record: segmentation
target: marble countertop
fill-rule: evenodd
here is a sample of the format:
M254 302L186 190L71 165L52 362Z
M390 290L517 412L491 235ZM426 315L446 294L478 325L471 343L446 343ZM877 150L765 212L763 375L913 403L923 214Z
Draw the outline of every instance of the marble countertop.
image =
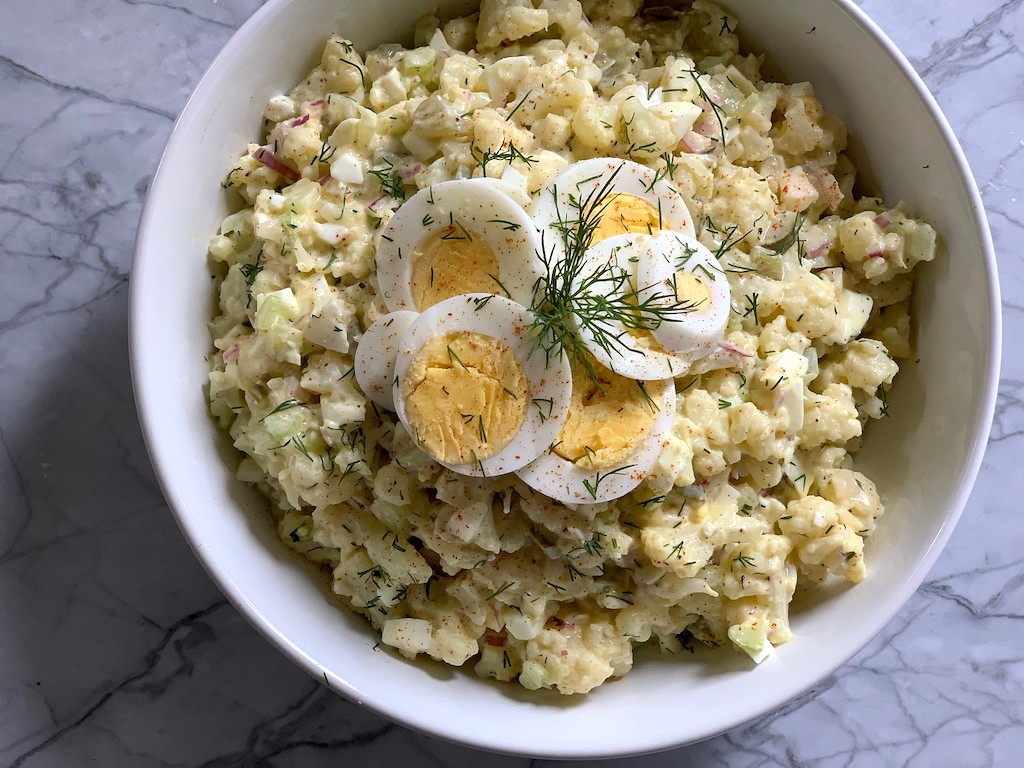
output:
M128 283L134 234L146 188L174 119L205 67L234 30L261 4L259 0L49 0L4 4L0 35L0 298L0 766L366 765L527 766L525 758L494 756L438 741L387 722L326 690L273 650L221 596L188 548L165 505L148 461L133 407L127 356ZM1019 254L1024 235L1024 1L862 0L861 5L901 47L930 86L966 150L984 196L999 257L1005 321L1003 380L986 460L953 539L919 591L871 645L818 688L769 717L701 744L658 755L611 762L621 766L1018 766L1024 758L1024 471L1024 263Z

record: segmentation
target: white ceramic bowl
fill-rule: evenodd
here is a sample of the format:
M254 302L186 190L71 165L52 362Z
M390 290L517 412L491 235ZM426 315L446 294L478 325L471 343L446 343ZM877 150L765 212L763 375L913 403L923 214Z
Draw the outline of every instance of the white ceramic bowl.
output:
M555 757L597 757L652 751L704 739L775 709L830 674L864 646L895 614L921 582L951 534L980 464L994 406L999 360L999 304L994 255L978 191L952 132L924 86L894 45L848 0L727 0L748 43L769 54L791 81L810 79L827 108L839 114L849 127L860 166L889 201L905 200L910 210L936 224L944 242L938 260L922 268L916 310L920 364L904 370L890 399L891 418L871 425L859 466L877 481L888 510L869 548L869 578L861 584L795 611L795 639L778 650L777 658L754 668L730 651L693 659L643 658L627 676L583 697L543 696L373 650L377 639L361 619L328 602L318 581L276 541L257 495L232 478L232 450L208 417L204 392L213 288L207 268L206 242L228 210L220 186L232 156L257 135L267 97L290 89L311 67L329 30L343 31L362 48L407 36L414 19L434 6L433 0L271 0L227 43L180 116L149 194L138 237L131 289L131 353L136 396L149 451L171 509L203 564L237 608L286 655L334 690L396 721L447 739L498 751ZM468 3L448 0L441 8L464 10Z

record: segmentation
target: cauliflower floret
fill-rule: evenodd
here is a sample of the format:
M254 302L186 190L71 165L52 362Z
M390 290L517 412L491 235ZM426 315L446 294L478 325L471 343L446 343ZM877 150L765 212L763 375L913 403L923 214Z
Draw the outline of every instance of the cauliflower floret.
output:
M519 680L524 687L533 690L543 687L553 687L563 694L587 693L611 677L624 675L632 667L632 646L630 640L619 633L613 624L584 615L574 615L561 620L555 620L555 627L544 629L538 636L527 643L525 657Z
M820 103L814 96L810 83L799 83L781 89L779 105L784 114L784 119L776 122L771 132L775 148L786 156L791 166L797 165L824 149L832 153L831 158L834 164L835 152L846 148L846 131L841 122L824 111Z
M535 9L531 0L482 0L477 31L478 50L483 51L496 49L505 41L515 41L546 29L549 23L548 11L543 9Z
M886 348L882 342L872 339L860 339L848 345L843 351L825 356L820 362L820 373L814 384L816 389L822 389L836 382L846 384L870 394L874 393L879 386L891 384L900 367L888 356Z
M875 318L870 321L865 328L865 334L882 342L893 359L905 359L913 356L913 349L910 342L910 320L908 308L909 301L903 301L889 306L883 307Z
M681 578L693 578L708 564L716 550L724 544L736 521L738 491L725 484L720 494L708 500L688 499L676 515L657 509L644 511L638 518L644 522L640 537L642 551L652 564Z
M365 68L362 57L354 48L351 42L336 35L332 35L325 46L321 60L321 70L323 78L323 85L326 91L332 93L351 93L362 89L364 82Z
M404 604L410 618L426 622L422 624L390 618L382 623L382 641L397 648L406 657L413 658L419 653L426 653L430 657L454 666L460 666L479 652L478 639L483 633L483 627L467 618L460 609L460 604L441 589L431 590L429 598L421 587L410 587Z
M811 391L807 391L804 403L804 424L798 435L801 446L805 448L817 447L825 443L841 444L861 434L861 425L858 419L856 406L849 385L834 383L827 386L820 395Z
M714 182L714 193L707 207L707 213L719 230L723 232L732 227L736 227L736 235L752 245L758 243L775 212L775 201L768 181L751 168L728 166L720 171Z
M833 468L818 466L815 477L816 493L849 511L857 521L859 526L855 530L858 535L866 537L873 532L878 518L884 512L875 484L863 474L844 468Z
M845 263L858 275L875 284L887 281L893 277L910 271L919 261L931 261L935 257L937 239L935 231L929 224L909 219L896 209L880 215L869 211L858 213L839 224L838 233Z
M431 578L433 571L406 539L394 535L370 513L347 505L324 505L316 508L313 513L313 539L322 544L339 548L340 560L333 573L333 591L350 599L354 607L364 612L376 627L381 627L389 613L389 609L402 601L410 585L424 583Z
M794 542L799 572L813 579L823 580L828 573L842 576L854 583L861 581L866 574L863 556L863 539L856 532L862 524L851 512L822 497L810 495L787 504L786 514L778 522L780 531Z

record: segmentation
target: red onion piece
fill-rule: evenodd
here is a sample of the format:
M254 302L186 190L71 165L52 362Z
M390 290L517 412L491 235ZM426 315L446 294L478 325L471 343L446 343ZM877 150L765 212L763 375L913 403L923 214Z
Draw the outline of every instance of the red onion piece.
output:
M407 183L411 183L415 176L422 171L426 167L421 163L416 163L403 169L400 175L403 182Z
M741 348L726 341L720 341L718 345L720 349L728 353L748 358L754 356L749 352Z
M890 218L887 213L882 213L875 217L874 222L877 226L883 229L887 228L892 223Z
M251 156L259 162L276 172L289 182L293 183L301 178L299 172L293 167L286 162L277 157L270 148L265 146L255 149Z
M307 113L301 117L293 120L289 123L291 128L298 127L305 124L310 119L310 115Z
M239 352L239 344L235 343L227 349L222 352L222 358L225 363L229 362L237 357Z
M682 136L681 143L685 149L694 154L705 154L713 148L714 144L710 139L691 131Z
M829 250L830 244L828 240L821 243L810 250L807 254L807 257L814 258L821 255Z
M709 137L714 136L718 131L717 121L713 119L709 114L700 118L694 125L692 130L702 136Z

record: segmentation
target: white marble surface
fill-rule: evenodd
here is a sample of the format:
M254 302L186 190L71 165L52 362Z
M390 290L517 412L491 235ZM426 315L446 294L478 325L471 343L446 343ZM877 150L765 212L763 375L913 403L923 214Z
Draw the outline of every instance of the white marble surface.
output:
M0 524L0 766L364 765L527 766L524 758L493 756L434 740L386 722L329 692L277 654L222 598L184 543L155 484L134 413L127 361L127 287L134 233L143 196L174 117L215 52L261 0L2 0L0 15ZM984 195L1000 260L1006 332L1003 381L991 443L975 490L953 539L921 589L873 643L820 687L775 715L696 746L611 764L623 766L1018 766L1024 764L1024 477L1024 266L1020 254L1024 231L1024 4L1019 0L863 0L862 5L904 50L933 90L963 144Z

